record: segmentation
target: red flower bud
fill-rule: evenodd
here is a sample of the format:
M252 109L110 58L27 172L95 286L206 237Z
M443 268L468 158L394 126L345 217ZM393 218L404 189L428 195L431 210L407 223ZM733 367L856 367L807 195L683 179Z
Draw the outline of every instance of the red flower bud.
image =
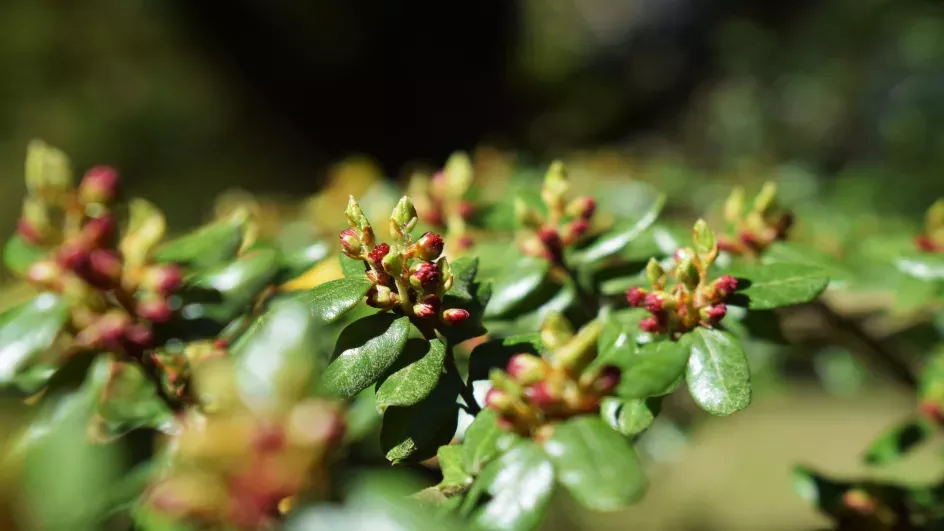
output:
M585 235L590 226L589 222L585 219L575 219L568 226L568 241L573 242Z
M16 230L18 235L27 243L33 246L42 244L42 236L29 221L21 217L17 222Z
M718 303L711 306L707 309L706 313L708 321L713 324L719 322L725 317L726 313L726 305L723 303Z
M169 321L173 315L173 311L170 306L167 300L163 298L154 298L145 300L139 302L136 308L136 314L142 318L155 323L163 323Z
M530 386L525 389L525 395L530 403L543 410L550 409L559 402L559 398L555 397L546 381L541 381Z
M577 215L584 220L588 220L592 217L596 210L597 204L594 198L587 196L579 199L580 203L580 211Z
M561 262L563 255L563 244L560 235L556 229L549 227L543 227L537 231L537 236L543 245L546 259L556 262Z
M382 243L375 246L370 252L368 256L375 266L383 270L381 261L388 254L390 250L390 246L386 243Z
M440 227L444 226L444 220L441 212L438 208L434 208L430 210L425 212L424 212L422 216L425 222L435 227Z
M113 251L101 249L95 249L89 255L88 267L86 268L84 277L91 284L101 289L109 289L117 285L120 281L122 274L123 262L117 253Z
M486 406L500 412L507 408L511 402L511 398L508 394L501 390L493 387L487 393L485 399Z
M944 424L944 410L942 410L941 404L936 401L929 399L924 399L919 404L919 408L923 415L926 418L941 424Z
M356 259L360 258L363 252L363 245L356 231L352 227L340 232L339 237L342 250L348 257Z
M459 213L462 218L466 220L470 219L475 213L475 207L471 202L467 200L463 200L459 206Z
M642 305L647 293L645 290L635 286L633 286L628 289L626 293L626 297L627 301L631 307L639 307Z
M414 313L417 317L425 319L433 317L438 314L442 303L436 295L429 295L420 302L413 306Z
M214 340L212 344L213 348L220 350L226 350L230 347L230 343L227 339L219 338Z
M83 227L81 233L81 239L89 245L99 248L106 247L110 247L114 240L116 225L115 217L109 213L102 216L88 220Z
M650 293L644 296L643 301L645 305L647 310L651 313L655 314L664 310L665 306L665 299L660 295L656 293Z
M183 282L183 274L181 268L175 264L163 264L165 265L153 266L147 270L145 285L156 293L162 296L169 296L178 290L181 286Z
M442 317L447 324L453 325L461 323L469 319L470 313L464 309L452 308L444 311Z
M521 383L528 385L537 381L543 377L546 371L546 366L544 360L537 356L525 353L516 354L510 358L505 371L514 379Z
M129 326L126 331L126 338L129 343L134 346L141 349L149 348L152 344L153 340L153 331L146 325L138 323Z
M931 253L940 252L943 250L941 246L937 245L928 235L920 235L915 238L915 244L921 251Z
M643 319L639 323L639 327L644 331L649 333L656 334L661 332L661 327L658 319L654 315Z
M114 168L107 166L96 166L86 172L78 187L79 200L84 204L95 203L107 203L113 200L117 194L119 178L117 172Z
M456 247L460 250L468 249L474 245L474 241L471 237L467 235L463 235L458 238L456 242Z
M286 443L286 438L284 430L281 426L271 424L267 424L259 427L252 437L251 444L253 450L258 453L274 453L284 448Z
M738 283L737 279L731 275L724 275L714 282L714 288L718 298L723 299L733 293L737 289Z
M438 234L431 232L427 232L419 238L415 245L417 256L420 260L430 261L434 260L440 256L443 250L444 244L442 237Z
M61 246L57 253L56 258L57 263L64 268L73 271L79 271L85 268L89 260L90 254L90 250L84 242L78 241L70 241Z
M757 236L752 232L745 230L739 234L739 238L743 244L750 248L757 249L760 247L759 241Z
M415 287L420 288L425 291L431 291L437 286L440 280L440 273L438 267L435 263L423 262L416 269L412 274L410 278L411 285Z
M621 379L621 372L618 366L612 365L607 365L602 368L593 385L594 389L598 394L603 395L609 394L619 383Z

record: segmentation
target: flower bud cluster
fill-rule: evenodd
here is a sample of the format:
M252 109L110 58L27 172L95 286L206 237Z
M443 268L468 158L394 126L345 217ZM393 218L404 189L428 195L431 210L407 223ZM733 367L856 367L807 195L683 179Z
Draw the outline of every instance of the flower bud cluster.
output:
M147 507L173 520L215 528L240 529L262 529L274 525L290 508L292 498L302 494L316 498L325 496L328 483L328 468L333 452L342 440L346 428L343 412L338 403L315 399L305 399L277 412L260 413L239 402L207 414L190 410L167 447L170 454L167 469L148 487L143 500Z
M409 193L415 202L416 207L422 220L433 227L446 233L450 241L455 243L458 249L465 249L473 245L473 239L468 233L467 223L474 217L476 209L472 202L465 198L474 178L474 170L468 155L463 152L456 152L447 161L444 168L436 172L430 177L425 174L418 173L412 176L409 185Z
M569 187L563 164L557 160L550 167L545 177L541 197L547 209L547 217L518 198L515 204L515 212L517 223L523 230L519 238L522 251L532 256L541 257L558 264L562 263L564 248L578 241L588 233L591 227L591 221L596 209L596 203L593 198L586 196L578 197L568 202L566 198Z
M944 198L937 200L929 209L926 214L925 227L923 234L916 237L915 242L917 246L921 251L931 253L944 253Z
M340 241L343 253L351 258L363 261L367 278L374 283L367 296L367 304L385 310L399 309L402 313L422 319L437 319L446 324L455 324L469 318L469 312L461 309L441 309L444 294L453 286L454 279L447 259L443 257L444 241L438 233L426 232L413 242L412 232L417 222L416 212L410 199L404 196L394 209L390 219L390 235L397 240L392 244L376 242L371 225L352 196L346 211L350 227L340 233Z
M725 275L713 281L708 281L708 272L718 253L718 245L713 234L704 221L699 219L693 232L694 248L682 248L675 252L674 267L667 272L656 259L650 260L645 273L652 289L632 287L627 290L626 299L630 306L644 308L652 315L639 322L640 329L653 334L669 334L674 337L700 326L714 326L726 316L727 308L724 302L737 288L737 281L733 276Z
M610 365L595 366L591 363L596 356L596 341L602 328L594 321L545 357L524 353L514 355L509 361L505 370L494 369L490 375L492 386L486 397L486 406L500 414L500 425L505 429L524 436L540 438L547 436L555 423L574 416L597 413L603 398L611 394L619 383L621 374L618 367Z
M724 216L728 224L730 233L719 237L719 249L738 255L758 255L775 242L785 240L794 220L792 212L782 208L776 202L776 184L768 181L756 196L750 209L746 210L744 191L741 187L735 188L727 199L724 209Z
M71 177L63 176L69 166L60 152L37 142L30 146L27 161L27 195L17 233L26 244L44 253L45 257L31 264L26 273L27 280L40 288L61 294L69 302L78 345L87 348L137 352L152 343L152 324L167 322L173 314L169 298L182 285L182 273L177 265L145 263L129 264L118 240L117 222L112 209L119 189L119 175L112 167L96 166L86 172L76 188L71 185Z

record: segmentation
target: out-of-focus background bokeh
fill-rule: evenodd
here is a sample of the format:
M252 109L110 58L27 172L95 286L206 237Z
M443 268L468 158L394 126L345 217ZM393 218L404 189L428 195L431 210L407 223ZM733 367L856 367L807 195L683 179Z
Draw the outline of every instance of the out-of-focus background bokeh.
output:
M543 161L556 156L590 156L629 176L642 165L666 182L686 168L729 179L773 175L862 182L858 202L919 219L932 198L944 194L944 4L928 0L483 0L472 2L321 0L218 1L152 0L4 0L0 12L0 229L10 234L19 211L26 143L36 136L67 151L80 170L98 162L117 165L132 192L149 197L167 212L173 229L208 219L218 194L233 188L290 199L318 192L336 162L353 155L367 156L385 176L397 177L414 163L440 164L451 151L487 145L518 152L524 160ZM799 529L820 522L789 488L789 466L803 461L837 473L858 471L855 452L891 421L913 409L906 394L873 386L867 393L852 384L837 401L818 388L797 387L763 396L743 415L706 424L675 458L689 464L656 476L651 497L624 515L594 519L598 529L624 529L634 521L646 529ZM912 469L935 478L919 457ZM726 467L725 455L751 456Z

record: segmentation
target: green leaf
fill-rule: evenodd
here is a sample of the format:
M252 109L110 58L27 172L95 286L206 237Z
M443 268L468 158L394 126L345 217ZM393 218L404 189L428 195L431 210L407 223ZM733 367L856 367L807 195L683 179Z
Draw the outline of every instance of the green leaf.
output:
M340 268L345 278L346 277L361 279L365 278L366 266L365 262L361 260L351 258L340 252L339 257Z
M872 442L867 449L864 457L866 462L871 465L884 465L898 460L902 458L915 447L928 440L936 431L932 423L923 419L910 419L892 427Z
M508 449L518 440L517 436L500 428L497 423L498 417L497 413L490 409L485 409L480 412L465 431L465 439L462 446L463 453L462 457L463 469L473 475L478 475L486 465Z
M520 258L516 263L508 267L505 274L494 282L492 290L492 296L486 308L486 317L499 317L519 310L531 302L527 299L542 287L551 266L547 260L524 256Z
M831 255L813 247L794 242L774 242L763 254L762 259L765 264L782 263L788 263L806 265L819 268L823 276L828 276L832 281L848 279L852 274L851 270L836 258Z
M4 263L9 270L20 276L26 276L31 265L45 257L48 252L48 250L33 246L27 243L18 235L13 235L7 242L4 248Z
M609 231L605 233L591 244L574 255L573 262L579 264L588 264L597 262L619 252L635 239L657 219L666 199L663 194L659 194L644 212L641 212L637 218L630 220L620 221Z
M360 303L374 284L365 277L360 278L344 278L331 281L321 284L301 296L308 302L314 316L325 322L333 322Z
M278 253L272 249L260 249L249 253L230 263L199 274L188 281L188 288L196 292L209 291L218 293L221 299L217 301L185 304L182 309L182 315L189 319L208 318L221 323L227 323L245 310L265 288L273 282L279 270ZM186 301L189 295L185 290L181 297Z
M389 406L409 406L418 403L431 393L442 375L446 349L444 344L438 339L427 341L419 339L412 339L407 342L403 353L392 368L389 375L379 382L375 397L378 410L382 412Z
M349 398L377 382L399 358L405 348L410 326L409 318L404 316L399 318L391 314L379 313L358 320L347 326L342 332L337 342L331 362L323 374L322 381L328 391L339 396Z
M636 308L613 312L608 312L601 317L604 327L598 340L598 354L589 367L593 368L610 364L625 369L641 347L640 343L651 341L651 335L639 329L639 322L650 314L644 309Z
M515 354L522 353L539 354L544 351L544 347L538 334L531 334L527 335L521 335L487 341L475 347L470 355L468 377L469 383L479 380L486 380L492 368L505 368L510 358Z
M406 461L415 462L427 459L435 455L439 447L450 442L456 433L459 409L457 399L461 382L454 378L441 378L433 392L422 401L412 406L387 408L384 414L380 440L382 448L387 459L394 463Z
M619 397L643 399L652 396L664 394L671 391L684 373L689 361L690 350L689 346L676 341L665 340L647 344L642 347L635 352L629 351L626 361L618 364L623 370L621 379L616 391Z
M681 342L691 349L686 375L689 390L696 403L709 413L716 415L727 415L746 408L751 402L750 370L746 356L739 342L729 333L715 329L699 328L682 336Z
M43 366L52 368L58 366L59 359L48 359L48 352L69 318L69 310L65 301L57 295L50 293L42 293L33 299L6 311L0 317L0 385L10 384L20 375L28 370ZM45 375L37 381L31 381L28 391L35 391L52 376L52 370L32 372L34 376Z
M589 509L601 511L612 511L626 506L641 498L646 488L647 482L640 463L632 446L625 438L608 426L598 417L586 416L571 419L557 426L544 447L556 470L559 482L567 488L577 501Z
M226 219L214 222L195 231L170 241L159 248L155 258L159 262L170 262L182 264L199 269L213 267L230 260L236 256L243 239L243 233L247 220L246 213L239 213Z
M522 440L506 453L486 466L474 483L466 499L466 505L476 504L487 494L491 498L472 514L473 528L491 531L529 531L535 529L542 522L554 488L554 467L547 454L536 444L529 440Z
M944 279L944 254L938 253L922 253L899 258L895 262L898 269L904 273L917 278L927 280Z
M329 246L323 242L315 242L315 243L297 248L290 251L283 252L280 261L279 283L284 282L297 277L309 270L319 262L326 258L329 252Z
M91 368L92 378L98 378L107 383L101 396L97 409L103 431L102 435L109 439L123 435L128 432L140 428L167 429L174 421L173 414L165 402L157 395L154 383L146 376L138 365L116 361L111 356L99 356Z
M478 258L473 258L463 257L449 263L450 268L454 277L453 285L449 291L449 295L463 302L472 302L475 298L476 288L477 284L475 282L478 270Z
M463 463L463 456L464 450L462 445L446 445L439 448L437 452L437 456L443 476L440 486L465 486L472 483L473 478L465 469Z
M605 399L601 407L601 416L609 426L627 436L634 436L640 434L649 428L661 409L662 397L654 397L646 399L632 399L628 400L610 397Z
M730 274L738 278L738 289L737 294L748 298L747 308L755 310L765 310L804 303L813 300L827 287L829 280L819 267L807 265L779 262L765 265L742 266L731 270Z
M231 349L232 356L236 361L236 384L244 401L255 409L264 410L293 403L307 392L310 382L318 367L315 337L320 328L308 311L305 305L294 300L273 307L259 318Z

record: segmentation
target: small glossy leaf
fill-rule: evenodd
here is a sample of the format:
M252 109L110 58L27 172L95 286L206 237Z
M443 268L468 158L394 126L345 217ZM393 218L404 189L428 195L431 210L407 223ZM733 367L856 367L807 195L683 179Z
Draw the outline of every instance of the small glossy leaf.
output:
M923 419L910 419L910 420L897 424L873 441L865 452L865 461L872 465L884 465L901 459L910 451L925 441L934 434L936 430L932 423Z
M665 202L664 194L659 194L647 209L640 214L638 218L632 220L620 221L609 231L605 233L591 244L574 255L573 262L580 264L588 264L597 262L619 252L636 238L656 220Z
M713 415L727 415L746 408L751 402L750 370L746 356L740 344L730 333L715 329L699 328L684 335L679 342L691 348L686 375L686 379L691 395L699 406Z
M303 246L299 248L284 252L280 260L280 265L279 282L282 283L297 277L310 269L319 262L327 257L329 252L329 246L323 242L316 242L309 245Z
M398 318L394 315L382 313L360 319L349 325L343 330L337 342L332 361L323 374L322 381L328 391L342 397L351 397L377 382L402 354L405 347L410 326L409 320L406 316Z
M622 377L616 391L617 395L626 398L634 398L641 399L670 392L683 374L688 364L690 352L688 345L675 341L665 340L647 344L634 353L630 352L625 361L620 360L619 366L623 368Z
M852 275L852 271L836 258L829 254L807 245L794 242L776 242L764 252L762 259L766 264L779 263L789 263L807 265L819 268L824 276L828 277L832 280L844 280Z
M259 318L231 349L232 355L236 360L236 383L243 400L252 407L263 410L291 403L307 392L311 378L317 367L314 337L318 329L318 324L310 315L305 306L297 301L289 301L273 307Z
M435 455L439 447L451 441L456 432L459 409L459 405L456 401L461 383L455 378L441 378L433 392L422 401L412 406L387 408L384 414L380 442L387 459L394 463L406 461L422 461Z
M345 277L358 278L365 278L366 265L364 261L351 258L342 253L339 256L340 269Z
M528 297L536 293L542 285L549 271L550 264L547 260L530 257L522 257L514 264L508 267L505 274L494 282L492 289L492 296L486 308L486 317L499 317L519 310L529 302Z
M554 488L554 467L547 454L537 444L525 439L487 466L476 480L466 498L465 506L479 502L486 494L490 496L489 500L472 514L473 528L491 531L529 531L535 529L542 521Z
M644 332L639 328L639 322L650 314L644 309L638 308L633 308L616 312L609 312L602 317L604 327L598 340L598 357L592 362L591 367L611 364L625 369L641 348L640 343L651 341L651 335Z
M453 285L449 291L449 295L463 302L470 302L475 299L476 287L475 281L478 271L478 258L469 258L463 257L449 263L454 279Z
M335 321L362 301L367 293L374 284L365 277L361 278L343 278L321 284L301 296L309 303L313 316L325 322L331 322Z
M53 293L43 293L29 301L6 311L0 317L0 384L10 384L16 376L38 363L45 361L54 362L59 360L43 360L42 357L53 344L69 317L68 306L63 299ZM52 371L42 371L47 376L52 376Z
M190 319L209 318L221 323L227 323L245 310L266 286L273 282L279 270L278 255L274 249L260 249L249 253L230 263L198 275L188 281L188 286L201 290L211 291L219 294L221 300L210 302L199 302L183 306L182 315ZM181 298L188 299L185 291Z
M929 280L944 279L944 254L938 253L921 253L899 258L895 262L898 269L904 273L920 279Z
M132 430L144 427L158 429L165 428L174 422L174 417L167 405L157 394L154 383L148 379L137 365L116 361L108 356L100 356L91 367L92 378L99 378L104 382L103 391L98 404L97 412L101 422L102 435L110 439L124 434Z
M464 470L473 475L478 475L486 465L512 446L518 438L513 434L500 428L497 423L498 418L497 413L490 409L485 409L478 414L466 430L465 439L462 446L463 454L462 462Z
M190 233L170 241L159 248L155 258L160 262L171 262L183 264L196 268L206 268L215 266L234 258L243 240L243 232L248 219L245 213L238 213L228 218L215 222Z
M409 406L418 403L431 393L442 375L446 348L440 340L427 341L419 339L408 340L403 353L391 369L391 373L379 382L375 397L377 409L381 412L390 406Z
M27 244L20 236L14 234L7 242L4 248L3 253L4 263L9 270L20 276L25 276L32 264L41 259L47 254L47 250Z
M540 354L544 349L539 334L529 334L496 339L487 341L475 347L470 355L468 377L470 383L477 380L486 380L492 368L505 368L509 359L514 355L520 353Z
M578 502L591 510L610 511L624 507L639 499L645 491L647 482L640 463L632 446L625 438L608 426L598 417L585 416L574 418L557 426L544 448L554 465L560 483L566 487Z
M601 407L601 416L609 426L627 436L635 436L645 431L652 423L661 410L662 397L653 397L646 399L627 399L609 398L605 399Z
M828 285L829 279L823 273L821 268L809 265L777 262L765 265L745 266L734 269L729 273L738 278L738 289L737 294L748 298L747 308L755 310L764 310L804 303L815 299Z
M464 486L472 483L473 477L465 470L463 462L463 455L464 451L462 445L446 445L439 448L437 452L437 457L443 476L440 486Z

